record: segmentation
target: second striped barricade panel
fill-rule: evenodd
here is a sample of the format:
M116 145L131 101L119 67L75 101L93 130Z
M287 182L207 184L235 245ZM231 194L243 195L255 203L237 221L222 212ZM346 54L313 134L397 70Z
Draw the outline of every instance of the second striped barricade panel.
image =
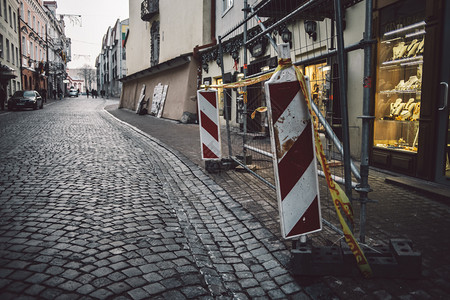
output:
M197 91L198 105L198 113L200 129L201 151L203 161L204 160L219 160L221 157L221 147L220 130L217 91L213 89L204 90L205 89Z

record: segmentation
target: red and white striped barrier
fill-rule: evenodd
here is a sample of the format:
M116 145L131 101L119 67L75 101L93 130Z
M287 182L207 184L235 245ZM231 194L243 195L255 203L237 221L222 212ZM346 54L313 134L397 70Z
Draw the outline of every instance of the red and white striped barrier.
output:
M204 90L205 89L197 91L198 107L198 113L200 129L201 151L203 160L217 160L221 159L221 143L220 132L219 115L217 90L212 89Z
M295 69L291 67L277 72L265 83L266 97L272 148L278 201L279 205L282 234L284 238L291 238L322 230L317 173L317 162L315 153L314 130L306 100L301 90L299 82L296 77Z

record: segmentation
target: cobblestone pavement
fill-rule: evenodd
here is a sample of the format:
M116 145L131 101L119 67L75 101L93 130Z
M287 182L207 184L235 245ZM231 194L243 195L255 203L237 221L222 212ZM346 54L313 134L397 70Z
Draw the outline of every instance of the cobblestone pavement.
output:
M386 183L384 178L398 174L387 174L371 168L369 175L369 182L373 190L370 194L370 198L378 201L378 203L368 204L367 215L366 242L370 245L376 245L392 238L406 238L412 240L415 249L421 251L423 259L422 278L415 280L375 278L370 280L335 276L311 277L295 277L303 291L314 299L450 299L450 260L448 253L450 246L450 208L447 204L439 202L425 194ZM228 171L207 175L219 185L235 200L258 220L273 234L274 240L281 240L278 219L278 212L275 192L247 173L235 171ZM190 161L202 167L203 163L200 159L198 126L181 124L171 121L148 116L139 116L127 109L117 109L117 104L106 108L111 114L149 134L170 146L177 155L185 161ZM322 216L336 224L335 212L330 199L326 196L325 185L322 179L321 184L321 196ZM325 226L323 231L313 235L312 238L316 243L330 245L337 242L341 238ZM356 224L359 223L359 206L354 202ZM290 249L290 244L285 242L286 249Z
M304 288L288 273L289 252L279 239L194 163L181 159L161 143L119 122L103 110L104 106L118 101L79 98L51 102L43 110L15 111L0 114L0 299L183 299L188 298L213 299L281 298L310 299L316 292Z

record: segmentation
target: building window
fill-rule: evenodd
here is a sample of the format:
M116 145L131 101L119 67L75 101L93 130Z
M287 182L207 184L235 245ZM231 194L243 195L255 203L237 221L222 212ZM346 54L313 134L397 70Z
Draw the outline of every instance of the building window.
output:
M20 66L19 61L19 53L18 48L17 46L15 50L16 54L16 66Z
M9 5L9 13L10 27L13 28L13 24L12 15L11 7Z
M227 12L232 8L234 0L222 0L223 4L223 15Z
M25 37L22 36L22 53L26 53L25 54L27 53L26 48L26 42Z
M13 15L13 19L14 29L16 33L17 31L17 21L16 14L14 11Z
M3 39L3 35L0 34L0 57L3 58L4 58Z
M36 30L35 26L36 24L36 20L35 16L33 16L32 29L35 30Z
M39 36L41 36L41 31L40 33L41 26L40 25L40 21L38 21L37 24L37 31Z
M14 46L11 42L11 62L14 66L15 63L14 52Z
M20 10L20 14L22 17L26 16L24 14L24 6L22 2L21 4Z
M8 22L7 9L6 0L3 0L3 7L4 5L3 10L4 18L6 22Z
M160 39L159 28L159 21L155 21L152 25L151 30L151 66L156 66L159 62Z
M10 44L8 39L6 39L6 59L9 63L10 59Z
M33 49L33 42L29 41L31 42L29 42L30 46L28 50L32 60L33 58L34 60Z
M28 12L28 16L27 21L28 25L31 25L31 13L29 9Z

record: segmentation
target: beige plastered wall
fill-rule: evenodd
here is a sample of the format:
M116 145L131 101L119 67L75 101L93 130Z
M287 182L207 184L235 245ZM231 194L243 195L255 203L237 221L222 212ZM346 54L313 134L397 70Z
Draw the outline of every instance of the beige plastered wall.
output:
M167 94L162 117L174 120L180 120L182 115L185 111L193 113L197 113L197 103L194 97L197 89L197 64L195 60L191 60L191 62L174 69L168 70L157 74L126 82L123 85L123 92L119 107L132 110L136 110L143 83L146 86L145 99L151 99L148 103L148 111L150 112L154 87L160 83L168 86Z

